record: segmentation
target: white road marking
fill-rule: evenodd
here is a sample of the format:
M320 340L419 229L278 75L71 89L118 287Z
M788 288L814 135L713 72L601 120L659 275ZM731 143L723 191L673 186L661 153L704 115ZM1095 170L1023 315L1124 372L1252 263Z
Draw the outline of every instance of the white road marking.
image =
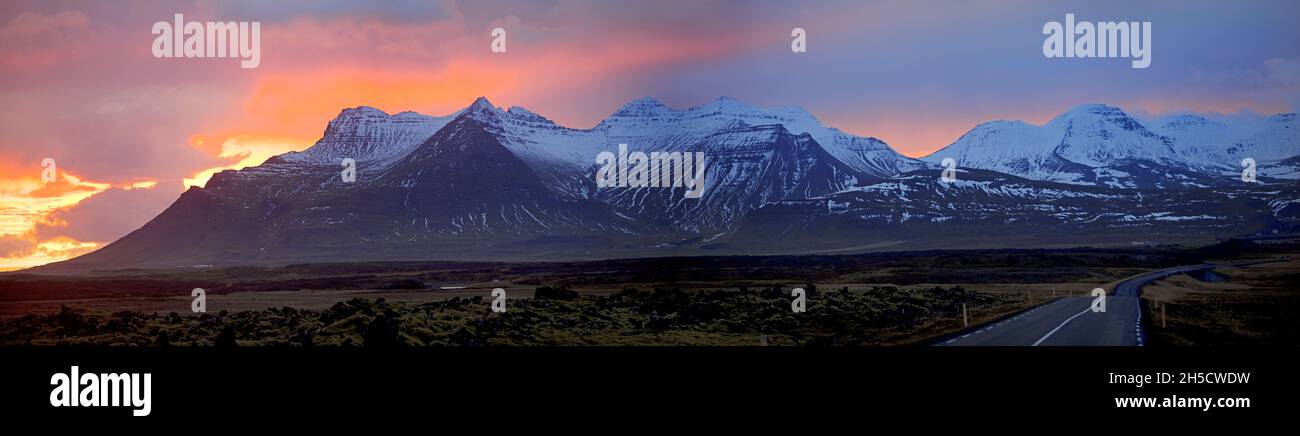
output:
M1089 307L1065 320L1052 330L1032 344L1031 346L1037 346L1054 334L1067 324L1076 318L1087 313L1091 312L1091 307Z

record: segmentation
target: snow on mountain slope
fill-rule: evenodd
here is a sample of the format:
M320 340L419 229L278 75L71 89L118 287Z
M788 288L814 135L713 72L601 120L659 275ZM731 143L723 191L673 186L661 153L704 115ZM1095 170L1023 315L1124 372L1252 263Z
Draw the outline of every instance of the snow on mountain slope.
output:
M636 233L636 223L617 217L608 205L594 200L574 200L554 191L515 153L501 143L496 131L499 126L488 122L502 113L484 102L476 104L420 145L373 183L357 185L356 192L333 204L333 209L343 209L355 204L356 198L365 198L373 204L357 212L380 221L398 217L394 224L378 228L396 228L394 232L375 235L374 239L392 239L404 241L421 241L447 237L529 237L556 233L577 234L588 232L627 235Z
M1093 167L1103 167L1120 160L1143 160L1161 163L1177 161L1179 156L1172 147L1172 140L1149 130L1140 122L1118 108L1105 105L1091 104L1077 107L1057 117L1048 123L1046 128L1062 132L1062 139L1054 151L1060 156L1070 161Z
M725 231L736 221L755 209L769 203L794 199L804 199L842 190L868 178L830 155L807 133L795 135L780 124L752 126L735 119L730 126L695 142L694 150L705 153L708 170L705 175L705 189L700 199L684 199L685 188L612 188L599 190L598 199L613 205L625 214L643 217L689 231Z
M409 111L391 115L372 107L362 106L355 108L345 109L329 123L321 139L308 149L301 152L292 152L277 156L284 161L294 163L324 164L337 166L344 157L385 167L402 158L414 148L454 118L456 114L440 117L428 116Z
M1089 169L1085 166L1070 162L1055 153L1055 146L1061 141L1061 132L1042 126L1037 126L1019 121L991 121L979 125L962 136L953 144L923 159L935 163L941 163L944 158L954 158L959 167L985 169L1037 180L1046 180L1070 183L1079 183Z
M507 110L492 106L485 98L480 98L468 109L496 137L498 141L520 159L552 189L575 198L589 198L594 187L592 176L587 170L594 162L595 157L601 150L602 138L588 130L573 129L559 125L544 117L521 107L512 107Z
M1300 124L1295 113L1286 113L1268 116L1262 126L1241 143L1248 144L1248 152L1254 155L1259 160L1275 161L1300 156Z
M1180 154L1185 161L1227 174L1238 173L1242 170L1241 160L1251 158L1258 162L1260 176L1282 178L1295 178L1294 172L1283 161L1289 158L1300 156L1300 128L1297 124L1295 114L1286 113L1265 117L1252 115L1220 116L1205 116L1194 114L1182 114L1168 117L1158 120L1160 132L1174 139Z
M682 110L673 109L652 98L642 98L628 103L591 129L577 129L561 126L544 117L520 107L504 110L481 98L467 109L484 122L508 149L525 162L554 190L579 198L587 198L593 195L595 158L600 152L616 150L619 144L626 144L634 151L697 151L702 142L716 134L733 129L737 122L747 125L781 125L793 134L809 133L823 149L855 171L870 176L883 177L924 167L924 163L898 154L878 139L853 136L822 125L810 114L799 108L762 109L724 97L708 103Z
M1178 146L1177 151L1184 160L1201 164L1213 168L1231 168L1239 166L1244 150L1237 142L1246 135L1238 125L1230 126L1227 122L1220 120L1213 120L1199 114L1181 114L1158 120L1158 129L1161 133L1174 139Z
M805 110L797 107L761 108L727 97L721 97L710 102L682 110L673 109L652 98L643 98L629 103L591 130L603 132L609 144L625 143L651 150L659 150L698 142L702 138L727 126L733 121L741 121L749 125L781 125L795 135L807 133L830 154L853 169L868 175L884 177L925 167L924 163L899 154L883 142L875 138L853 136L836 129L827 127Z
M1092 104L1076 107L1040 126L1017 121L994 121L981 124L948 146L924 158L926 162L939 163L945 158L955 158L959 167L992 170L1030 179L1097 186L1130 187L1213 186L1231 182L1231 173L1241 171L1240 160L1251 156L1261 162L1261 176L1292 174L1286 166L1272 163L1300 154L1296 139L1293 114L1283 114L1263 119L1211 119L1194 113L1168 117L1151 124L1159 127L1151 128L1116 107Z
M805 250L831 240L900 241L934 247L934 241L944 241L938 246L950 248L965 243L985 245L992 241L1056 240L1071 234L1076 243L1126 243L1211 235L1267 233L1273 229L1295 228L1299 223L1294 206L1298 188L1293 186L1245 185L1235 187L1161 190L1118 189L1030 180L985 170L962 170L956 182L941 182L934 171L919 171L862 184L819 197L770 203L747 215L722 242L738 246L786 244Z

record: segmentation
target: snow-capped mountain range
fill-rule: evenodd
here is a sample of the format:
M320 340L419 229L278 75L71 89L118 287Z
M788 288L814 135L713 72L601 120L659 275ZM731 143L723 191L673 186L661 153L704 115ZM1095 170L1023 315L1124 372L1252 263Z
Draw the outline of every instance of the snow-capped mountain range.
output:
M1166 117L1149 126L1116 107L1092 104L1077 107L1040 126L1018 121L994 121L980 124L953 143L922 159L928 162L939 163L946 158L956 159L958 167L990 170L1032 179L1093 186L1134 187L1214 186L1240 176L1244 158L1255 159L1259 176L1295 180L1300 174L1284 160L1300 155L1300 127L1293 114L1213 120L1203 115L1188 114Z
M1180 115L1145 124L1113 106L1080 105L1041 126L1011 120L982 123L950 145L920 160L903 156L878 139L851 135L825 125L800 107L762 108L724 97L698 106L677 110L649 97L630 102L590 129L568 128L521 107L499 108L483 98L443 118L406 112L391 115L369 106L342 110L311 148L273 157L260 166L216 174L204 188L192 188L146 226L95 252L41 269L55 271L184 265L404 259L562 259L673 255L843 251L879 247L924 247L1088 244L1140 240L1184 241L1297 228L1300 200L1294 181L1300 161L1294 113L1251 119ZM708 157L704 196L684 199L684 188L596 188L596 155L617 149L619 143L641 152L704 152ZM1259 161L1260 183L1241 182L1239 163L1246 156ZM949 156L958 162L958 181L939 181L940 163ZM357 161L357 182L343 182L340 164L345 157Z

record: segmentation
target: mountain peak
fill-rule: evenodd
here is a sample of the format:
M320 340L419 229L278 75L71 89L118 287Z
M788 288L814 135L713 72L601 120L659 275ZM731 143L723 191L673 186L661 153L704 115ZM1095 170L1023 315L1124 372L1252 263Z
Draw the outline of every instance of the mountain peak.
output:
M1140 123L1121 108L1109 105L1093 103L1076 106L1054 118L1049 124L1062 122L1072 124L1081 122L1090 124L1095 123L1117 124L1126 130L1134 130L1141 127Z
M628 104L635 104L651 106L667 106L656 98L648 96L636 99Z
M815 118L811 113L803 107L795 105L797 106L787 106L778 108L775 110L781 111L787 114L796 115L804 115Z
M326 137L331 136L332 132L354 129L359 124L378 122L388 119L390 115L382 110L369 106L361 106L342 109L336 117L328 122L325 132Z
M502 111L484 97L479 97L470 105L460 113L468 115L472 118L482 121L497 119Z
M752 111L757 110L757 108L745 102L726 96L720 96L714 100L697 108L713 112L728 113L735 113Z
M1125 113L1121 108L1105 104L1097 103L1090 103L1076 106L1064 113L1078 115L1084 114L1101 115L1107 115L1119 113Z
M495 110L496 108L486 97L480 96L466 109L475 110L490 109Z
M273 163L288 162L336 165L340 159L351 158L357 161L377 162L386 164L402 156L413 147L450 121L451 117L433 117L406 110L392 115L368 105L342 109L339 115L328 123L320 139L310 147L300 152L289 152L267 161Z
M1179 129L1196 128L1200 126L1204 126L1225 127L1224 123L1207 118L1201 115L1188 113L1184 114L1175 115L1165 118L1163 123L1159 127L1163 129Z
M358 116L389 116L389 114L377 108L369 106L362 105L355 107L342 109L338 117L335 118Z
M550 124L554 124L554 122L541 115L519 106L512 106L505 112L514 118L528 121L544 123Z
M618 109L613 115L616 116L650 116L670 112L673 110L654 97L642 97L627 103Z

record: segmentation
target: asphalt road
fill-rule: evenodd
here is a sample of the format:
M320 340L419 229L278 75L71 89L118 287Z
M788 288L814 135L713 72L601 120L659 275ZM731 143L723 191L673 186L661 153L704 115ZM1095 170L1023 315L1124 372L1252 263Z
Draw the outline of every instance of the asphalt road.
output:
M1230 264L1205 264L1164 269L1129 278L1117 284L1113 292L1105 297L1106 312L1092 312L1093 297L1070 297L1057 300L1020 313L995 323L970 329L954 337L941 341L935 345L960 346L1142 346L1145 339L1143 334L1139 298L1141 287L1153 281L1173 275L1231 265L1243 266L1260 262L1256 261Z

